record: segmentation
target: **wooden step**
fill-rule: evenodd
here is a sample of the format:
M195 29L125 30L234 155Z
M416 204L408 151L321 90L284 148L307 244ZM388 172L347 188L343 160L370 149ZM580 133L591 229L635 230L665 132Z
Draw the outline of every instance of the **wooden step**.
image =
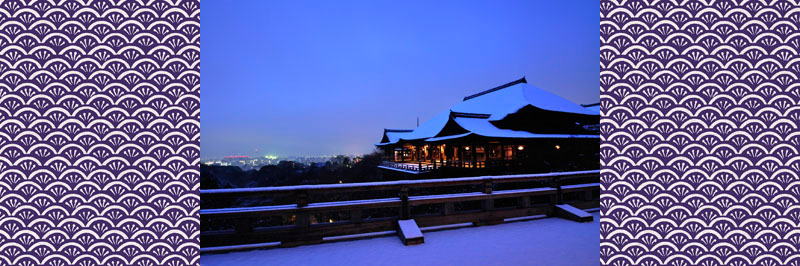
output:
M398 232L401 239L405 245L413 245L420 244L424 243L424 238L422 233L416 222L412 218L407 220L398 220Z
M556 216L580 222L589 222L593 221L593 216L587 212L583 210L579 209L568 204L558 204L560 205L555 205L556 209Z

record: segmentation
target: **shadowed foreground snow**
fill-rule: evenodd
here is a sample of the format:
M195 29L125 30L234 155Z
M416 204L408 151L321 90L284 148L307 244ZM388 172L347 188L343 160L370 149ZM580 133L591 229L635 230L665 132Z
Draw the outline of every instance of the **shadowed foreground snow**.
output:
M201 265L373 265L599 265L599 212L595 212L593 223L580 223L557 218L552 218L479 227L471 227L444 231L424 233L425 244L405 247L397 236L285 248L201 255Z

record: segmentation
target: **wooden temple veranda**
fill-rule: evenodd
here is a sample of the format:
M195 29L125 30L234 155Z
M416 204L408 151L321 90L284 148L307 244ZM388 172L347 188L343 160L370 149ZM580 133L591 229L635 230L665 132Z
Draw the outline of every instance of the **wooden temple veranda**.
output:
M591 222L595 217L586 211L598 210L600 194L599 173L599 105L582 106L530 85L523 78L470 96L414 129L400 130L386 129L378 146L385 157L381 168L388 180L376 182L201 190L201 252L209 253L258 248L287 247L396 234L405 246L425 243L424 233L454 226L492 225L540 217L559 217L580 222Z
M381 141L376 145L385 157L381 167L386 175L403 177L425 175L443 176L471 176L487 174L509 174L598 169L599 159L599 104L580 105L528 84L524 78L466 97L460 102L413 129L384 129Z

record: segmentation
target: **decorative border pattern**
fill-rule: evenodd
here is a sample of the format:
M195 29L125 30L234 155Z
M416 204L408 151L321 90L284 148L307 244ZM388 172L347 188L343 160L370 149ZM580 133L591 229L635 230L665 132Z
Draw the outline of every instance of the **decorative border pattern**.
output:
M199 0L115 1L32 1L0 1L0 265L186 265L199 263L199 204Z
M610 265L800 265L800 136L800 56L800 4L796 1L623 1L603 0L601 4L601 180L601 263Z

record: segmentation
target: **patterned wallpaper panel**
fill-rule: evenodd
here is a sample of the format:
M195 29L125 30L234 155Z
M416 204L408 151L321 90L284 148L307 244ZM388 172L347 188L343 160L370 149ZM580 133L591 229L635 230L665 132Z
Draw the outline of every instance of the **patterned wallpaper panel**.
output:
M800 265L800 128L800 55L800 4L796 1L601 1L601 108L602 112L601 177L603 193L601 197L601 261L607 265Z
M6 1L0 1L0 265L185 265L198 263L199 198L197 191L199 184L199 1Z

